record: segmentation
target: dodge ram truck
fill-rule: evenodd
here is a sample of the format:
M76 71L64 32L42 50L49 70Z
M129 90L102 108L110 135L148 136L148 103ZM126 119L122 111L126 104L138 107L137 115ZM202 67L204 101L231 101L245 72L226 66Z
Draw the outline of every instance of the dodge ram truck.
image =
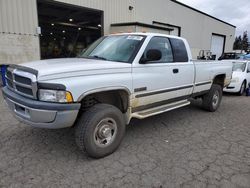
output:
M89 47L77 58L67 58L35 61L18 65L11 65L7 68L6 77L7 86L2 88L3 96L8 106L17 119L32 126L41 128L56 129L70 127L74 127L76 143L80 150L85 151L90 157L99 158L109 155L117 149L123 139L127 125L133 117L141 119L179 108L190 104L190 98L201 98L203 107L207 111L213 112L217 110L221 102L223 88L229 85L232 73L232 63L215 61L193 61L188 43L185 39L179 37L149 33L125 33L105 36L100 38Z

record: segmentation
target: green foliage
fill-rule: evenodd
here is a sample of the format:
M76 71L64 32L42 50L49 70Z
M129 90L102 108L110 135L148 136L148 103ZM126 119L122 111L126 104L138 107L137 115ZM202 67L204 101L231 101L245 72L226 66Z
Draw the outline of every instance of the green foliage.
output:
M248 42L248 35L246 30L243 34L242 45L242 49L246 51L247 51L249 46L247 45L249 45Z
M248 34L246 30L243 34L243 38L241 35L237 37L236 35L235 41L233 47L234 50L243 50L247 51L249 47L248 36Z

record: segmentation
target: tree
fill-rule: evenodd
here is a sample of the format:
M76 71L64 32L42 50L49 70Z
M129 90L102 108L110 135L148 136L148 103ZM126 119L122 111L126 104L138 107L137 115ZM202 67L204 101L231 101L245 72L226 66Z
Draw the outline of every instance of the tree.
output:
M241 50L241 49L242 43L241 45L242 41L241 36L236 37L238 36L236 36L235 41L233 47L234 50Z
M248 49L248 34L246 30L243 34L242 45L242 50L243 50L247 51Z
M239 49L239 45L240 47L239 42L239 38L240 37L236 36L233 46L233 50L235 50Z
M236 35L235 41L233 47L234 50L243 50L247 51L249 47L248 36L248 34L246 30L243 34L243 38L241 35L237 37Z

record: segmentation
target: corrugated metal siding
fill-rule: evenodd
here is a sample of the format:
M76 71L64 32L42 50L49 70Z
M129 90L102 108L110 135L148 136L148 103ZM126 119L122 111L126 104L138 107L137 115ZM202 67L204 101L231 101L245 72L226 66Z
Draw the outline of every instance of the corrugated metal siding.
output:
M211 41L212 33L226 35L226 42L225 51L231 51L233 46L234 39L235 33L235 28L229 25L205 15L172 1L166 0L135 0L136 4L136 21L145 23L150 24L155 21L181 26L181 36L187 39L192 49L193 55L195 57L197 57L199 50L210 50L211 46ZM150 7L150 11L146 11L149 9Z
M36 33L36 27L38 26L37 9L37 5L36 0L0 0L0 32L10 33L17 34L28 34L35 35Z
M36 27L38 26L37 9L37 5L36 0L0 0L0 32L10 33L25 34L29 34L36 35ZM104 33L106 34L110 32L110 24L115 23L126 22L130 22L135 21L135 9L131 11L129 10L129 6L135 6L134 0L57 0L60 2L91 8L100 10L104 11Z

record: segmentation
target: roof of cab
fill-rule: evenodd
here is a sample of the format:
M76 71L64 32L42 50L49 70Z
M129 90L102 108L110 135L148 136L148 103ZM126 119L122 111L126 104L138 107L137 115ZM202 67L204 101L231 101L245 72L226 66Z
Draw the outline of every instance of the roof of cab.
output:
M121 35L134 35L149 36L153 37L156 36L161 36L171 38L175 38L182 39L184 38L176 36L163 34L158 33L154 33L140 32L132 32L130 33L118 33L106 35L106 36Z

